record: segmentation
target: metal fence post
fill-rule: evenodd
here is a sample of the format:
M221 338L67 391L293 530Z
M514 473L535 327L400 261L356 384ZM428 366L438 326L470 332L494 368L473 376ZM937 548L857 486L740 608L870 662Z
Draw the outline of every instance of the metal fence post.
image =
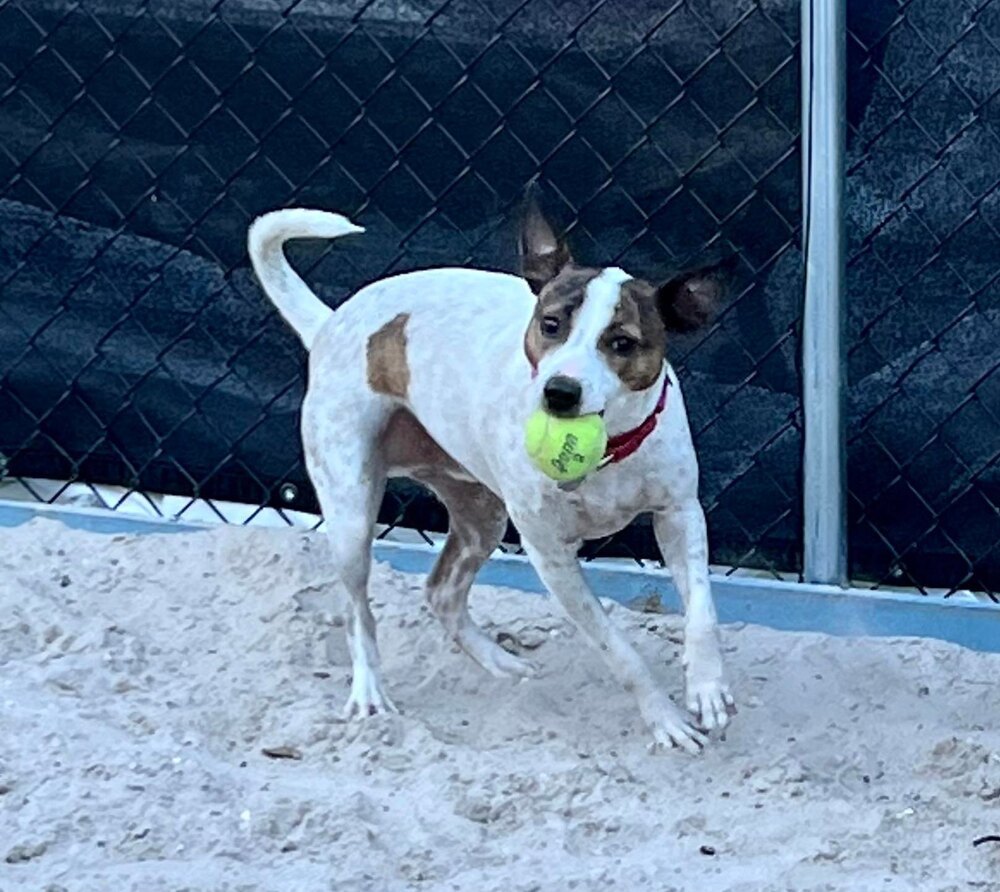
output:
M805 291L802 332L804 439L803 476L804 551L803 574L806 582L844 584L847 580L846 525L846 443L843 406L846 374L843 347L844 261L844 206L846 0L802 0L802 80L803 244L805 267Z

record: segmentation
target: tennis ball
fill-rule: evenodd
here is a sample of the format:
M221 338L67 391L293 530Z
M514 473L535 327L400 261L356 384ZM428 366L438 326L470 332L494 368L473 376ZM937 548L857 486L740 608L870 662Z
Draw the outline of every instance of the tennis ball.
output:
M596 414L565 418L557 417L539 409L530 416L525 427L525 448L532 461L538 469L551 478L558 481L571 481L580 479L597 467L604 456L607 444L607 434L603 418Z

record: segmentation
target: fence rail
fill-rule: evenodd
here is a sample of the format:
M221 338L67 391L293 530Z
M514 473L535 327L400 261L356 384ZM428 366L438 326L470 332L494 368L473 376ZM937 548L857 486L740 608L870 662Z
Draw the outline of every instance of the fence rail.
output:
M347 247L294 246L295 261L331 305L386 273L445 263L514 268L510 212L526 181L539 175L580 259L659 277L713 249L732 248L740 258L736 292L711 331L673 344L700 456L714 562L781 573L802 572L801 239L799 4L796 0L425 0L406 4L381 0L171 0L6 0L0 9L0 446L10 479L102 483L202 499L315 511L296 432L305 358L251 280L243 245L249 219L278 205L309 204L341 210L366 225L367 236ZM987 72L968 65L995 46L996 3L946 4L965 24L943 33L912 3L848 4L848 305L850 550L853 576L923 586L999 589L996 364L974 350L996 326L996 279L962 233L994 234L996 185L981 173L996 166L995 94L984 94ZM421 490L403 483L391 487L380 518L417 529L443 530L444 511ZM923 89L959 81L969 100L953 128L926 120ZM652 530L641 520L622 534L588 546L587 554L657 558ZM931 31L936 42L920 53L898 35ZM917 146L905 142L909 119L928 131Z

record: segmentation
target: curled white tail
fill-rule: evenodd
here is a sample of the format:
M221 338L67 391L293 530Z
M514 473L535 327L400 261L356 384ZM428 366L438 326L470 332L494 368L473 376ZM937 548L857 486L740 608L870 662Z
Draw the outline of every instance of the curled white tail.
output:
M363 232L363 228L338 214L317 210L296 208L275 211L265 214L254 221L248 230L248 250L254 270L265 292L308 349L312 346L315 337L332 312L315 294L292 268L283 252L283 245L287 240L301 238L333 238Z

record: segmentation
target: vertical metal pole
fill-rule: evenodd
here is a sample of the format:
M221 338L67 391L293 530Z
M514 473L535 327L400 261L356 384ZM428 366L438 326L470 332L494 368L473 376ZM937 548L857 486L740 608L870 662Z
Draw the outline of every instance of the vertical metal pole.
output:
M847 583L846 514L846 442L844 422L845 370L843 340L845 262L843 217L845 134L846 0L802 0L802 122L805 294L802 329L804 440L804 579L809 582L841 585Z

